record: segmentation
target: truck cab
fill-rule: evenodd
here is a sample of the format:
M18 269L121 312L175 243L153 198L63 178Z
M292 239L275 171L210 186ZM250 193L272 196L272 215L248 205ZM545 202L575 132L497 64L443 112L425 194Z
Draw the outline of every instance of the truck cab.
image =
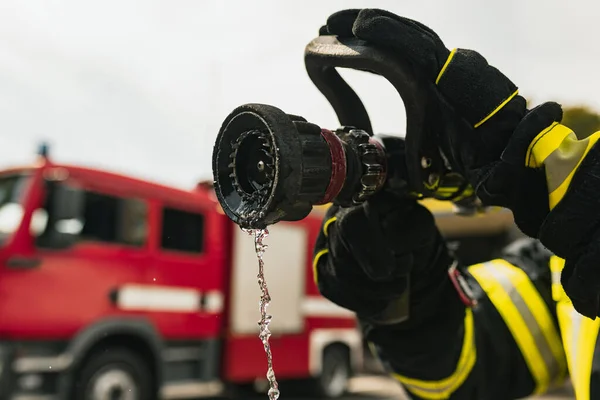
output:
M0 399L52 399L64 398L91 399L98 395L112 398L154 399L172 382L204 384L202 391L209 393L220 373L219 357L223 322L223 281L225 274L225 217L215 211L214 202L205 191L183 191L91 168L55 164L42 156L34 165L0 171Z

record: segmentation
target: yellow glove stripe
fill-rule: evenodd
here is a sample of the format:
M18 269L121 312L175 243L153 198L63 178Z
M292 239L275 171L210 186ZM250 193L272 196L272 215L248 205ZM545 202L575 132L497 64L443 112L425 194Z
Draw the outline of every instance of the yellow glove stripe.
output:
M328 249L324 249L317 252L313 260L313 279L316 285L318 285L318 277L317 266L320 258L324 255L330 251ZM322 228L324 236L327 237L328 235L328 229L331 224L337 220L337 216L333 216L325 221Z
M553 300L557 302L566 302L570 303L570 300L566 294L562 286L561 281L561 276L563 268L564 268L565 260L556 256L552 256L549 263L551 271L552 277L552 292Z
M476 128L483 124L497 113L519 93L518 88L500 72L489 65L485 59L478 53L470 50L456 48L451 51L437 76L435 83L465 119ZM495 88L489 93L481 93L487 90L482 88L489 84Z
M393 377L399 381L408 391L422 398L434 400L441 399L447 399L463 384L470 374L476 362L476 345L475 341L473 311L468 308L465 311L464 328L465 330L461 353L455 371L447 378L437 381L428 381L406 377L399 374L393 373Z
M526 167L537 168L542 167L547 157L554 152L563 140L569 135L574 134L572 130L565 126L555 122L541 132L533 139L528 148L526 154Z
M563 199L569 187L573 177L579 166L593 146L600 138L600 131L583 139L579 140L573 131L564 125L557 123L553 123L534 138L527 151L525 163L526 167L536 168L545 167L549 196L549 205L550 211Z
M476 128L480 126L488 120L498 112L511 100L516 96L518 95L519 91L518 89L512 94L497 107L489 114L487 116L473 126Z
M323 228L323 233L327 238L328 234L328 231L329 225L337 220L337 216L336 218L335 216L330 218L324 223Z
M442 76L446 70L451 61L455 54L457 50L455 47L450 53L445 63L439 73L435 81L436 85L438 84Z
M318 277L317 266L319 261L321 257L329 252L329 250L327 249L323 249L318 252L315 256L313 260L313 279L315 284L318 285Z

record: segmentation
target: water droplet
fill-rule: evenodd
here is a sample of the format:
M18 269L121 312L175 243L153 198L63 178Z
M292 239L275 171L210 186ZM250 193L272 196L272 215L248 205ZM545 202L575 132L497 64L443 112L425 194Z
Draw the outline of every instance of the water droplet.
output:
M279 389L275 388L270 388L268 392L269 400L276 400L279 398L280 394L280 393Z

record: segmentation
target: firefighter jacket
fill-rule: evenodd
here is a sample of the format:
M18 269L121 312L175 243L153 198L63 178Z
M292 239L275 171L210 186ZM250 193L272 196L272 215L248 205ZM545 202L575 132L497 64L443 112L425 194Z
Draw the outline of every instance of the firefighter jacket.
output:
M375 327L363 322L362 326L372 346L393 376L414 399L516 399L541 394L553 388L564 385L566 379L571 379L577 400L600 399L600 357L595 350L600 321L586 318L575 311L561 287L560 273L565 261L548 253L534 239L521 239L504 257L464 268L459 272L462 282L457 288L462 298L459 316L453 320L443 319L442 325L434 321L414 330L397 327Z
M595 350L600 321L586 318L575 311L561 287L560 274L564 261L548 252L537 240L526 238L515 242L505 250L500 258L479 264L461 267L453 264L443 286L436 287L434 310L428 313L425 320L415 319L393 324L375 324L359 317L364 336L386 368L413 399L425 399L509 400L538 395L565 384L567 379L571 379L577 400L600 399L600 355ZM328 256L324 234L317 240L315 267L326 268Z

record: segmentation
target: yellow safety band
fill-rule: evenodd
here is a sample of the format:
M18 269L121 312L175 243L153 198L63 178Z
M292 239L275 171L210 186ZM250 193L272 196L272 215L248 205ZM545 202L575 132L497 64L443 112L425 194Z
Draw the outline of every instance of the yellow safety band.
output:
M435 191L436 198L440 200L445 200L451 198L455 202L460 200L471 196L474 192L473 188L469 184L463 191L459 193L461 187L457 186L442 186L438 187Z
M455 199L454 200L454 201L458 201L464 199L473 195L474 194L474 190L472 186L469 185L463 192L462 194Z
M324 223L323 228L323 233L327 238L328 234L328 229L331 223L335 222L337 219L337 217L335 216L330 218Z
M537 290L524 271L503 260L499 259L485 263L473 265L468 270L477 281L500 314L518 346L536 383L535 394L543 393L550 387L562 382L566 374L566 364L560 338L549 310Z
M596 341L600 330L600 319L592 320L583 316L575 310L570 300L566 295L562 287L560 277L565 260L553 255L550 261L550 266L553 278L552 287L554 300L557 301L557 314L562 335L563 343L572 383L577 400L590 400L590 390L592 365L595 354Z
M565 195L575 173L589 151L600 138L600 131L580 140L579 140L573 131L564 125L555 122L536 136L530 144L527 151L525 163L527 167L536 168L545 167L549 196L549 206L551 210L560 202Z
M538 134L532 141L528 147L526 154L526 167L538 168L541 167L548 156L555 151L558 145L568 136L574 132L571 129L565 126L555 122Z
M516 96L517 96L519 92L518 89L514 92L506 99L499 105L489 114L480 121L474 125L474 129L480 126L488 120L498 112L512 99Z
M562 182L558 188L549 193L549 204L551 210L560 202L565 195L568 189L574 175L577 170L587 154L591 149L596 142L600 137L600 132L590 137L586 147L583 154L579 159L577 163L570 171L566 179ZM548 175L548 172L545 173Z
M434 192L439 185L440 181L440 177L438 176L433 183L426 182L422 182L426 189L427 189Z
M550 268L552 276L552 292L553 300L557 302L565 301L570 303L570 300L566 294L563 287L561 283L561 274L564 267L565 260L561 258L556 256L552 256L550 260Z
M452 375L444 379L437 381L428 381L411 378L396 374L392 374L408 391L421 398L434 400L447 399L461 386L468 377L476 362L476 351L473 315L471 308L467 308L465 312L464 329L465 330L461 353L455 370Z
M330 251L327 249L323 249L323 250L318 251L313 260L313 279L315 284L318 285L318 279L317 266L320 258L324 255L328 253Z
M313 278L314 282L318 285L318 275L317 268L318 262L321 257L329 252L329 250L327 249L323 249L316 253L316 254L313 260ZM323 233L327 238L328 234L328 229L331 224L337 220L337 216L334 216L328 219L327 219L323 225Z
M491 112L480 121L475 124L474 127L475 129L483 124L498 112L512 99L517 96L519 91L517 90L501 103ZM457 51L456 47L450 53L448 57L443 66L439 72L435 82L436 85L438 85L442 77L446 71L454 57Z
M455 47L450 53L447 59L439 73L435 81L436 85L438 84L441 78L445 72L447 68L455 54L457 50Z

